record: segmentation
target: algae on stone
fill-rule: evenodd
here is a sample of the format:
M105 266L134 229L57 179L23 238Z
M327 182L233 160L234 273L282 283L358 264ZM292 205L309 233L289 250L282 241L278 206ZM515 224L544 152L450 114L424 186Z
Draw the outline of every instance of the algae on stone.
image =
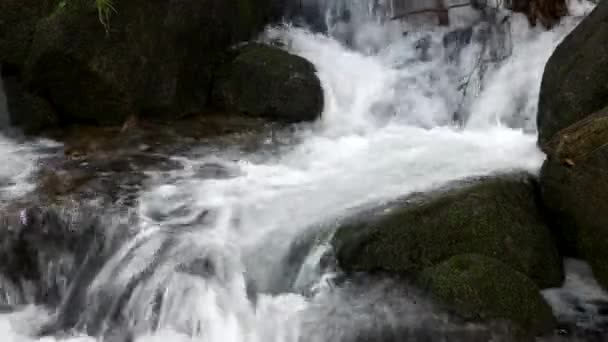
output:
M221 67L215 76L215 81L213 89L213 103L224 110L241 112L249 115L267 117L288 122L293 122L317 119L323 109L323 93L320 81L316 75L315 67L308 61L303 58L289 53L275 47L261 44L250 44L234 52L234 58Z
M68 123L77 122L117 125L132 115L174 118L206 111L209 104L213 71L226 50L234 44L254 38L273 17L271 0L257 1L249 0L227 1L219 0L197 1L172 1L166 0L151 2L146 0L114 1L115 10L110 19L109 33L99 22L95 2L90 0L71 0L39 23L27 62L27 78L30 89L44 96L57 110L61 120Z
M471 253L481 254L498 259L531 278L542 288L560 286L563 278L562 264L552 235L537 204L536 184L530 176L517 174L513 175L483 178L463 187L428 196L425 200L393 207L387 212L376 215L373 219L360 221L340 227L332 241L340 266L347 271L379 271L401 274L413 274L455 255Z
M524 275L514 270L507 265L493 258L474 254L467 254L453 257L438 265L427 269L422 273L421 281L434 297L462 317L476 321L482 321L505 320L512 323L526 335L534 336L550 331L555 325L555 320L550 307L543 298L537 285Z

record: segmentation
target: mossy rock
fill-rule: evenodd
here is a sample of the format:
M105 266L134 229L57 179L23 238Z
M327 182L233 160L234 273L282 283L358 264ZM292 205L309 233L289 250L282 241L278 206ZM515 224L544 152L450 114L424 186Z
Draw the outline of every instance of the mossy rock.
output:
M525 173L481 178L438 193L430 194L403 204L397 204L388 209L384 208L368 215L370 218L343 225L337 231L332 242L340 265L347 272L373 272L378 271L396 274L411 275L456 255L474 253L496 258L531 278L542 288L561 286L563 276L562 263L553 237L537 204L537 187L533 178Z
M604 1L598 4L592 13L579 24L558 46L546 64L541 87L537 120L539 135L539 143L542 147L559 131L588 116L607 105L608 93L608 2Z
M549 306L543 298L537 285L530 279L521 273L514 270L507 265L493 258L474 254L467 254L453 257L438 265L427 269L421 274L421 282L437 300L462 317L472 320L486 321L505 320L515 325L522 335L534 336L548 332L555 327L556 321Z
M316 75L316 69L310 62L301 57L289 53L275 47L261 44L250 44L235 51L235 57L218 71L213 93L213 101L216 106L226 111L235 111L254 116L267 117L287 122L293 122L313 120L320 116L323 109L323 93L320 81Z
M2 0L0 3L0 65L4 65L4 73L9 69L21 69L23 63L27 57L33 38L37 22L51 12L60 0Z
M114 1L115 12L111 13L108 30L100 23L94 2L89 0L70 0L38 24L27 63L27 79L29 88L43 96L56 108L62 121L69 123L78 122L108 125L120 124L131 115L136 114L142 117L159 116L172 118L206 111L211 91L212 72L226 50L233 44L253 38L273 17L271 0L258 1L250 0L228 1L220 0L152 1L144 0Z
M608 290L608 120L608 107L559 132L547 145L548 156L541 170L540 181L542 198L553 222L562 232L565 251L585 259L591 264L594 274L601 285Z

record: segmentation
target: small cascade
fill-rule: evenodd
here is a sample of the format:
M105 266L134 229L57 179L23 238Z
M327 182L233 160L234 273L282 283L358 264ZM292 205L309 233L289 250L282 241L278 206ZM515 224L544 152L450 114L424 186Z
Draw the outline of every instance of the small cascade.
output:
M325 108L320 121L277 133L295 138L286 146L261 146L259 151L241 150L228 152L222 147L186 152L178 157L181 168L167 172L155 172L138 197L128 220L117 223L124 213L97 211L86 217L104 216L93 224L58 224L51 227L75 238L64 245L52 238L27 241L35 247L36 267L49 269L40 273L40 287L59 283L56 301L11 314L1 314L5 306L36 301L25 298L12 299L0 291L0 332L15 342L56 341L152 342L156 341L253 342L346 342L367 340L400 341L438 340L453 332L462 337L456 341L490 341L489 328L463 324L428 302L418 290L379 279L358 279L344 283L329 244L334 227L368 208L416 193L430 191L454 181L514 170L537 172L545 156L536 147L534 118L543 66L558 42L578 23L566 20L552 32L530 29L525 18L498 9L450 8L449 26L421 25L406 18L392 21L397 9L394 2L370 0L300 0L292 2L303 21L324 33L293 25L268 28L261 39L281 43L292 53L305 57L315 65L325 93ZM0 176L15 182L27 176L33 157L26 163L0 166ZM0 156L22 161L25 156L11 142L0 140ZM7 322L16 319L33 323L23 332ZM200 177L201 169L227 170L217 177ZM66 267L73 272L68 285L60 282ZM0 278L0 286L16 294L15 286ZM414 1L411 6L437 6L433 1ZM67 264L47 265L56 257ZM54 254L54 246L69 255ZM25 321L23 314L38 313Z

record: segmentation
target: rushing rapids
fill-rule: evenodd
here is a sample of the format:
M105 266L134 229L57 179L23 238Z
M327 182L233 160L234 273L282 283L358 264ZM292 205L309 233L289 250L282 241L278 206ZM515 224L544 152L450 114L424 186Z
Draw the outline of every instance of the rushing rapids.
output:
M87 252L74 252L64 265L75 274L66 285L59 266L45 273L46 286L58 288L53 305L29 306L27 290L2 279L0 297L0 333L10 341L185 341L301 341L434 340L451 332L461 332L461 340L488 340L487 329L463 324L439 311L416 290L405 290L385 280L366 279L336 286L333 281L340 273L332 263L328 244L333 223L366 207L416 192L428 191L454 180L511 170L537 171L544 157L536 146L535 114L543 66L555 46L581 19L592 5L572 2L571 15L552 31L530 28L525 17L490 8L485 13L468 8L454 10L449 28L390 19L377 1L326 1L306 5L322 15L320 21L328 33L313 33L309 29L290 25L269 28L260 39L277 44L313 62L323 84L326 102L323 117L313 124L273 133L259 151L220 150L203 146L178 158L184 169L151 174L153 181L140 191L136 212L109 211L88 226L100 227L105 235ZM3 202L21 195L29 182L29 170L35 168L35 150L1 137L0 155L12 161L0 168ZM218 169L214 177L200 177L201 170ZM23 213L23 224L35 219L37 213ZM84 218L74 218L69 224L84 225Z

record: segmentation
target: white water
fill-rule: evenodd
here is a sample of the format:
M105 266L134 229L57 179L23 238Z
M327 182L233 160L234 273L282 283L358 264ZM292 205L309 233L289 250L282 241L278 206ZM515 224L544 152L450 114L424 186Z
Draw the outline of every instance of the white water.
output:
M40 156L35 151L35 149L46 146L50 146L54 144L48 141L41 141L34 143L21 144L5 136L2 130L7 128L9 121L8 111L5 94L1 78L0 79L0 157L1 161L0 166L0 206L7 200L20 196L33 189L33 185L29 177L36 167L36 163Z
M142 194L140 211L143 221L140 235L109 262L89 289L89 304L92 309L100 298L117 298L135 275L140 274L158 257L163 261L146 282L137 286L126 306L128 326L142 342L163 341L261 342L272 341L336 341L379 317L390 324L416 324L427 312L414 312L412 304L402 297L384 300L371 296L375 288L366 289L366 297L341 296L341 292L325 288L316 262L322 252L313 250L294 287L317 285L317 295L311 299L291 293L276 294L285 272L283 256L289 252L293 240L314 227L345 215L354 208L374 204L419 191L426 191L461 178L522 169L536 173L545 156L537 149L534 122L542 69L555 46L575 25L578 19L569 18L551 32L529 28L524 18L515 16L512 24L514 47L512 57L486 75L483 91L470 101L466 123L461 127L452 124L453 115L461 102L457 88L460 76L468 74L475 64L480 47L474 45L464 51L460 63L450 65L444 62L443 50L438 45L443 33L439 28L430 33L432 59L421 63L413 46L420 34L414 33L402 38L393 25L369 22L354 34L354 51L333 38L290 27L269 29L265 38L285 42L291 51L313 61L325 90L326 106L321 120L296 132L298 143L271 157L241 154L238 160L219 154L185 161L186 171L168 178L159 177L158 184ZM36 339L26 337L47 315L35 307L15 314L0 316L0 332L8 342L21 342ZM211 260L216 274L207 281L177 269L201 259ZM223 179L195 179L196 169L210 162L224 166L236 176ZM151 324L153 295L161 290L165 295L157 325ZM247 298L246 279L254 280L260 294L254 304ZM176 242L160 257L160 248L168 235ZM589 9L588 5L580 5L573 10ZM70 342L93 339L71 338ZM210 214L198 221L204 211Z

